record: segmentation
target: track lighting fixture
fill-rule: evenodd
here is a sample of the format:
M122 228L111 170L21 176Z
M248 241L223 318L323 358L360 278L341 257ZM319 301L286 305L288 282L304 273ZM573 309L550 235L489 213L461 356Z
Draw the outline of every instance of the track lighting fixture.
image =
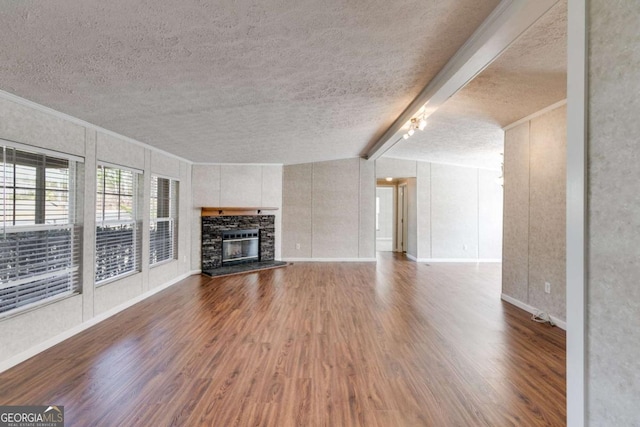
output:
M416 129L423 131L426 127L427 123L425 114L423 111L419 118L415 117L411 119L408 123L409 127L408 131L402 136L405 140L414 135Z

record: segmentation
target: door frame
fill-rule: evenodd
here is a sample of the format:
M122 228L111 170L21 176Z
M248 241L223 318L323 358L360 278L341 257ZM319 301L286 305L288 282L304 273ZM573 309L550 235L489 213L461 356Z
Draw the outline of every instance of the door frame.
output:
M587 253L586 246L588 237L587 206L587 149L588 77L587 0L568 0L567 93L567 166L566 257L566 296L567 336L566 343L567 427L582 427L587 424L586 409L587 405L586 354L586 310Z

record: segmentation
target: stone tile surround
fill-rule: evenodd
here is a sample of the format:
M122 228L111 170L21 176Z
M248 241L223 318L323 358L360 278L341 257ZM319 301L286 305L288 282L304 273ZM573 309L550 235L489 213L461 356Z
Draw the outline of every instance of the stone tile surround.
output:
M275 254L275 215L245 215L231 216L205 216L201 217L202 223L202 252L201 267L203 271L216 269L222 267L222 232L227 230L256 229L260 229L260 261L270 261L274 260Z

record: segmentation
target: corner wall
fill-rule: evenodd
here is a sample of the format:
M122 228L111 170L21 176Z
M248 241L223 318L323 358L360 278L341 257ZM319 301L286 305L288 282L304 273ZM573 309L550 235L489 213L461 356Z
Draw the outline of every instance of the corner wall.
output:
M374 163L358 158L284 166L283 177L283 242L282 253L283 259L298 260L375 260L375 182Z
M273 207L278 209L268 213L275 215L275 259L280 260L282 256L281 252L282 244L282 191L283 169L282 165L208 165L194 164L192 168L191 180L192 184L192 198L190 206L191 233L190 237L191 255L191 270L201 270L201 207Z
M505 134L504 213L503 294L505 300L530 309L544 311L562 321L566 318L566 167L566 106L561 106L507 130ZM551 284L550 294L545 292L545 281Z
M79 201L83 205L82 288L81 293L8 316L0 316L0 370L4 370L114 312L147 296L151 293L190 274L190 252L186 245L190 235L190 219L187 213L191 198L190 184L191 168L190 163L119 137L91 126L84 126L60 114L24 101L7 99L3 94L0 98L0 138L39 148L84 157L84 185L79 190ZM94 284L96 168L99 161L140 169L144 171L144 196L141 207L143 212L142 235L142 271L122 279L113 281L96 288ZM149 252L150 177L153 172L179 180L178 259L150 268L147 261Z

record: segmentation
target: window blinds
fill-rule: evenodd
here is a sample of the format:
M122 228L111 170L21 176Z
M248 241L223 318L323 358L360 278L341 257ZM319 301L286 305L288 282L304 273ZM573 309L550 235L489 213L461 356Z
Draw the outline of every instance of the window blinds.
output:
M140 271L140 222L137 214L138 182L141 175L131 170L121 169L100 164L97 169L96 228L96 265L95 278L96 284L101 284L107 281L133 272Z
M72 160L58 158L45 154L20 150L7 146L1 146L0 177L0 314L20 308L25 308L52 298L78 292L80 284L79 261L81 227L75 224L75 196L77 163Z
M177 220L178 182L174 180L152 176L151 181L151 207L150 230L150 253L149 261L151 265L176 258L177 251Z

